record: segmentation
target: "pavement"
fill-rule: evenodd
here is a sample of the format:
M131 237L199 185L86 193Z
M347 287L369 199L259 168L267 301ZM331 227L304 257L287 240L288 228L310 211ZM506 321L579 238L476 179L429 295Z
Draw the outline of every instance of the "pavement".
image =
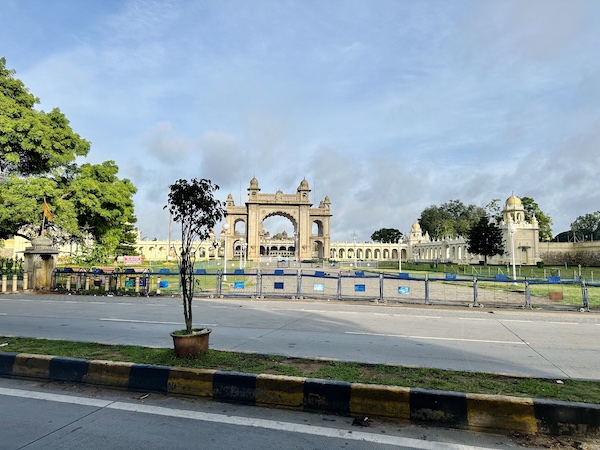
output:
M566 402L532 398L500 396L353 383L308 378L147 365L8 352L0 352L0 377L78 383L138 391L209 398L219 401L240 402L251 405L327 412L356 417L359 421L367 417L381 417L485 432L563 435L600 438L600 404Z

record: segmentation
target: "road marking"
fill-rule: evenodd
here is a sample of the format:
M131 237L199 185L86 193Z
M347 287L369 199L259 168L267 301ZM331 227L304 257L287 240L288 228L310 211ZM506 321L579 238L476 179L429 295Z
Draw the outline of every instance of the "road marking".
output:
M508 322L525 323L533 323L533 321L531 320L527 320L509 319L501 319L500 321L504 322Z
M517 345L528 345L524 342L520 341L507 341L485 340L458 338L435 337L427 336L399 335L400 334L381 334L377 333L357 332L345 332L345 334L367 335L370 336L393 337L412 339L430 340L453 341L465 342L482 343L508 344Z
M103 318L98 319L101 321L121 322L134 323L155 324L177 325L181 325L181 322L173 322L151 321L133 320L125 319Z
M470 320L485 321L490 319L484 318L475 318L463 317L459 317L459 320Z
M547 322L551 324L564 325L579 325L579 323L573 322Z
M0 388L0 395L80 405L138 413L186 419L223 424L258 428L332 438L406 447L422 450L486 450L486 447L446 443L396 436L384 435L360 431L341 429L256 418L220 414L155 406L117 401L112 401L82 397L14 389Z

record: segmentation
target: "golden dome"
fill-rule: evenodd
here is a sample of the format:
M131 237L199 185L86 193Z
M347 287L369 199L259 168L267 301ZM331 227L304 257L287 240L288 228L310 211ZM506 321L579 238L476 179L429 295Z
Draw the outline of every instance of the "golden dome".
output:
M506 206L509 207L513 207L522 206L522 202L519 198L514 195L513 195L507 199L506 202Z
M416 230L420 230L421 228L419 223L417 222L416 222L412 225L412 229L416 231Z

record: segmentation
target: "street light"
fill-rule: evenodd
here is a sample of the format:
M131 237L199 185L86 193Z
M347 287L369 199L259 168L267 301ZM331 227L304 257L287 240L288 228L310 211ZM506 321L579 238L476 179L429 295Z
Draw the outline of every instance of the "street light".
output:
M401 246L403 242L403 236L401 236L398 238L399 250L398 256L399 266L399 273L403 272L402 271L402 266L401 268L402 261L402 257Z
M515 240L514 235L516 231L517 227L515 222L511 220L508 223L508 230L510 235L511 241L511 247L512 263L513 279L516 280L516 274L515 253Z
M223 278L226 282L227 279L226 277L227 267L227 241L228 233L229 227L230 229L229 223L226 222L223 226L223 230L225 231L224 250L224 263Z

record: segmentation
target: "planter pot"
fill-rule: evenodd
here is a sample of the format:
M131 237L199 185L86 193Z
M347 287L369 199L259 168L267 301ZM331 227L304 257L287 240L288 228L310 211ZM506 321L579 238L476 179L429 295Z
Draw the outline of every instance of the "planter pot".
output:
M171 333L173 340L175 353L178 357L185 358L193 358L207 351L209 344L209 336L212 330L207 328L203 328L201 329L193 329L193 334L183 334L179 331Z

